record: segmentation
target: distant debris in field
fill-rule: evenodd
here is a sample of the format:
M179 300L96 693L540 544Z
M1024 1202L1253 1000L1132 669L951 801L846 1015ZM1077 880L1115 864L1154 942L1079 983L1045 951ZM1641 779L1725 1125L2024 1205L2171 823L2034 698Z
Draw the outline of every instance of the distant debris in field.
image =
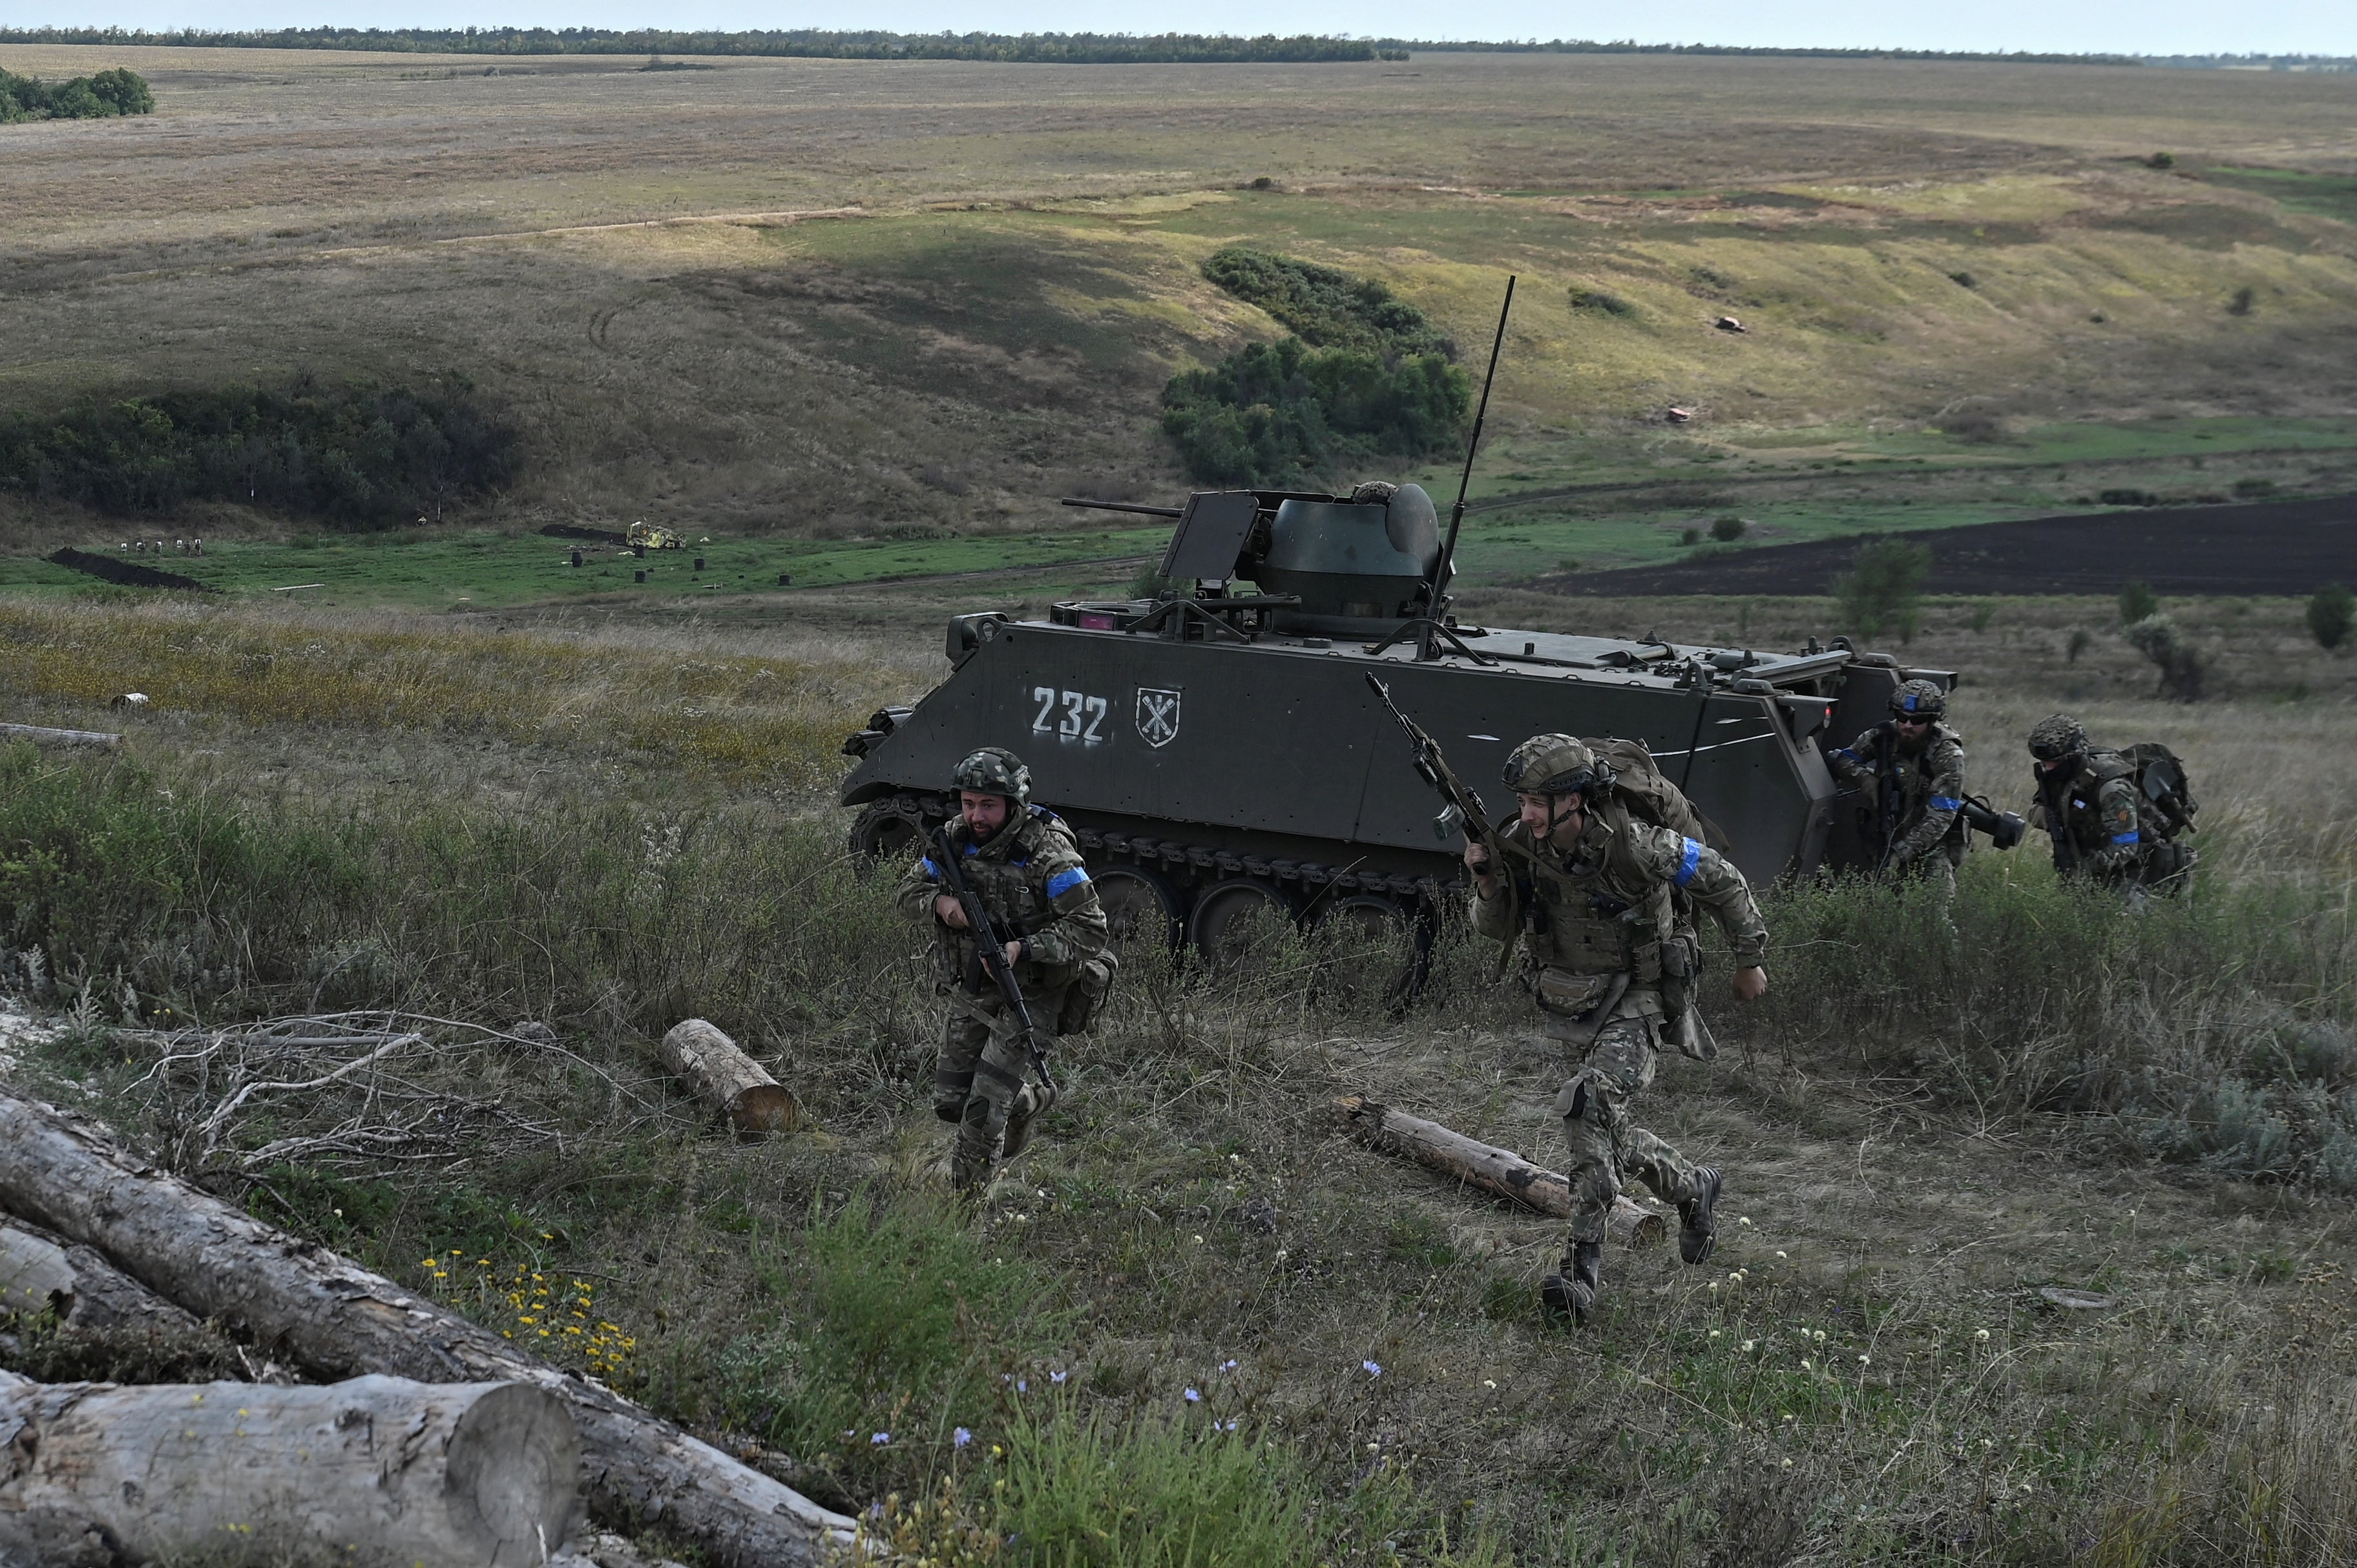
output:
M2057 1286L2046 1286L2040 1289L2039 1295L2050 1304L2066 1310L2083 1311L2105 1310L2116 1305L2116 1298L2111 1295Z
M1680 424L1691 422L1695 416L1694 411L1681 406L1671 406L1665 411L1664 418L1667 423Z
M117 694L111 700L110 706L116 709L143 708L150 704L150 698L144 693L131 692Z
M1714 323L1717 329L1727 332L1740 334L1747 333L1748 329L1738 319L1731 316L1719 316Z

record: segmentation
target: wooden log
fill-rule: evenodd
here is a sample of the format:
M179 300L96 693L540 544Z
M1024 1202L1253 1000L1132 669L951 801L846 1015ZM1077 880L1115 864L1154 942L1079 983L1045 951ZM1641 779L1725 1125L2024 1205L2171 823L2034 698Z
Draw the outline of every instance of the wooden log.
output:
M120 733L89 732L16 724L0 724L0 742L21 739L41 744L64 746L109 747L119 746L122 738Z
M120 1150L106 1131L57 1108L0 1093L0 1206L99 1251L145 1284L201 1316L241 1327L316 1374L334 1379L375 1372L430 1382L521 1381L552 1391L568 1404L580 1434L591 1498L601 1516L630 1519L697 1541L713 1563L737 1568L829 1562L851 1541L855 1523L704 1444L594 1381L565 1374L522 1353L510 1342L325 1250L284 1233Z
M1570 1187L1566 1176L1531 1164L1512 1152L1460 1134L1437 1122L1415 1117L1357 1095L1337 1102L1354 1135L1378 1151L1405 1155L1439 1173L1540 1213L1567 1219L1573 1210ZM1632 1250L1651 1247L1666 1239L1667 1228L1663 1217L1623 1194L1617 1196L1607 1226L1611 1238Z
M698 1098L727 1119L739 1133L752 1134L791 1130L799 1116L794 1096L718 1028L703 1019L688 1019L673 1026L662 1039L661 1055L668 1069L687 1081Z
M491 1568L540 1564L566 1540L580 1518L580 1446L567 1409L552 1392L520 1383L427 1384L372 1375L333 1385L38 1383L0 1371L0 1562L77 1568L188 1558L220 1562L224 1542L234 1542L236 1561L325 1560L392 1568L417 1563Z
M60 1325L76 1330L118 1332L126 1330L162 1336L211 1337L192 1315L123 1273L95 1251L0 1214L0 1314L27 1316L52 1308Z

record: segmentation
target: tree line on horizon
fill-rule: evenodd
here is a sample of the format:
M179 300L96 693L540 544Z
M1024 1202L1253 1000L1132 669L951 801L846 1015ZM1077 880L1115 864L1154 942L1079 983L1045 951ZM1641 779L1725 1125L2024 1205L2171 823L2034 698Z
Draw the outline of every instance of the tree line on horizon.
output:
M516 55L662 53L725 56L1088 64L1360 62L1406 59L1411 52L1652 55L2224 68L2265 65L2291 70L2357 70L2357 60L2321 56L2143 57L2125 54L1666 43L1577 38L1497 40L1366 38L1309 35L1246 37L1179 33L904 34L880 30L771 29L745 31L515 27L388 28L321 27L234 31L124 29L119 27L0 27L0 44L97 44Z

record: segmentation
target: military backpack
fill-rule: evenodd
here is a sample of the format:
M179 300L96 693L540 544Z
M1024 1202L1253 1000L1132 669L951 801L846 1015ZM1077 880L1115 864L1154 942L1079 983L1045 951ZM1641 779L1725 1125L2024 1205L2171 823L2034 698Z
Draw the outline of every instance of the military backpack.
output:
M2149 741L2125 747L2118 755L2131 765L2139 799L2139 827L2146 837L2168 842L2190 830L2199 807L2189 786L2182 762L2167 745Z

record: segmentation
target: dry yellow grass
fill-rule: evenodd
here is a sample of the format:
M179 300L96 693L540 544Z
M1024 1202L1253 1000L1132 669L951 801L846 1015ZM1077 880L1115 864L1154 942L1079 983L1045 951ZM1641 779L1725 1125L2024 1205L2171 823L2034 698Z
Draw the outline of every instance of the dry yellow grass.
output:
M835 532L1046 521L1057 493L1143 494L1181 483L1154 424L1162 380L1275 327L1203 284L1193 268L1219 242L1256 242L1385 277L1470 343L1482 338L1506 271L1525 277L1497 420L1518 451L1585 452L1566 433L1592 428L1609 455L1639 449L1629 426L1674 400L1701 406L1712 429L1928 417L1967 395L2029 414L2339 411L2348 406L2357 275L2348 225L2123 162L2148 151L2330 169L2352 155L2349 78L2056 67L1577 57L1425 56L1405 67L1050 68L735 59L710 72L641 74L632 61L38 48L11 53L11 70L60 72L122 59L153 75L163 106L152 119L9 126L0 190L16 223L0 274L0 407L175 382L465 369L525 428L531 475L494 516ZM1601 285L1639 306L1631 318L1571 309L1569 290ZM22 538L49 537L68 520L13 503L0 516ZM1722 309L1754 326L1743 338L1708 329ZM2249 317L2223 310L2240 287L2256 291Z

